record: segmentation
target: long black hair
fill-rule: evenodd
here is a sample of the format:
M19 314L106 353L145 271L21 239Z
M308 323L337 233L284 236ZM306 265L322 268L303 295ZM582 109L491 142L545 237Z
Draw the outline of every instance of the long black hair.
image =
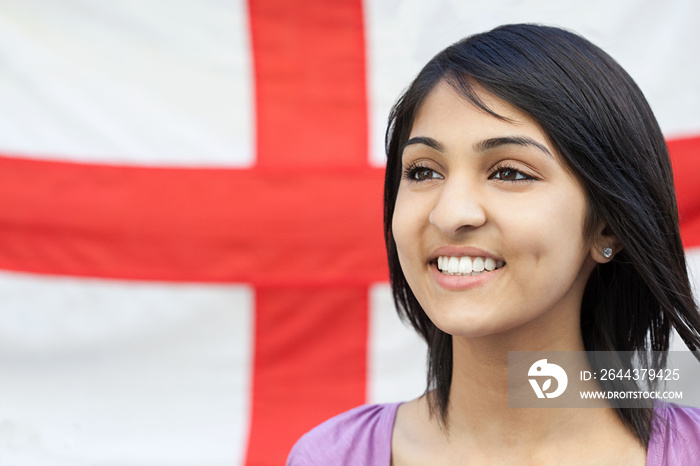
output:
M656 364L663 364L673 326L691 350L700 348L700 317L692 297L678 225L678 216L671 166L664 138L645 97L629 75L607 53L580 36L558 28L527 24L504 25L488 32L471 36L450 46L430 60L392 109L386 136L387 163L385 183L384 229L393 295L400 314L409 321L428 344L428 395L432 411L445 423L452 375L452 337L438 329L426 315L407 283L399 263L391 226L401 173L401 151L410 134L415 114L431 90L440 82L448 82L457 92L486 112L500 118L477 97L475 85L531 115L543 129L569 169L584 185L588 207L584 235L592 239L596 225L606 225L607 232L616 236L623 248L610 263L597 265L587 283L581 306L581 330L586 351L627 351L647 355L655 351ZM623 422L646 447L652 430L652 408L616 409Z

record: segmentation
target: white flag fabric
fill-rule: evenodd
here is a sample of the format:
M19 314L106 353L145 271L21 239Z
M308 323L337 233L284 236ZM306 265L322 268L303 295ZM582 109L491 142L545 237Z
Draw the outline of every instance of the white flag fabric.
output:
M429 58L455 40L505 23L534 22L561 26L582 34L617 58L645 92L668 140L676 170L684 240L693 270L700 259L700 218L692 207L700 201L693 170L700 161L700 29L700 7L694 1L647 2L594 1L573 5L551 0L482 2L358 0L287 2L282 0L216 1L154 0L98 1L0 0L0 400L0 465L281 465L294 440L319 421L362 403L406 400L421 394L425 383L425 346L396 316L388 287L381 226L383 139L389 107Z

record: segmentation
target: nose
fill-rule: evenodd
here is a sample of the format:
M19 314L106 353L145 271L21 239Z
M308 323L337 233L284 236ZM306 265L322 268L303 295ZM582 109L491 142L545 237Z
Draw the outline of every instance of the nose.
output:
M429 222L446 235L451 236L457 234L462 231L483 225L486 221L486 212L483 203L483 195L475 189L469 187L469 183L464 180L453 179L443 185L440 195L429 216Z

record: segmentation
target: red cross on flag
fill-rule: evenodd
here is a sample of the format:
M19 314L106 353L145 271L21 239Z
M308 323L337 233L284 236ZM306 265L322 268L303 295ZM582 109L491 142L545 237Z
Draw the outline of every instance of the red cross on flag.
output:
M668 138L673 158L686 247L700 246L700 195L694 177L700 162L700 63L699 8L680 1L657 5L595 1L574 7L546 0L532 6L499 0L475 5L447 2L342 0L294 2L279 0L219 1L151 0L57 2L46 0L4 0L0 14L0 464L36 465L147 464L210 465L282 465L290 446L305 431L326 418L360 404L408 399L423 391L424 351L421 342L395 318L387 281L382 234L383 131L390 106L430 56L461 37L509 22L540 22L560 25L582 33L616 57L644 89Z

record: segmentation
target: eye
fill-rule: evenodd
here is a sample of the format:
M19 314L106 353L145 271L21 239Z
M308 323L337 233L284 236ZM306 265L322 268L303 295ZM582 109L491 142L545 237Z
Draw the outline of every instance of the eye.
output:
M404 177L409 180L418 182L423 181L434 179L441 179L442 175L430 168L422 166L408 166L404 171Z
M490 177L490 179L496 179L504 181L532 181L536 179L512 167L506 166L500 166L496 167Z

